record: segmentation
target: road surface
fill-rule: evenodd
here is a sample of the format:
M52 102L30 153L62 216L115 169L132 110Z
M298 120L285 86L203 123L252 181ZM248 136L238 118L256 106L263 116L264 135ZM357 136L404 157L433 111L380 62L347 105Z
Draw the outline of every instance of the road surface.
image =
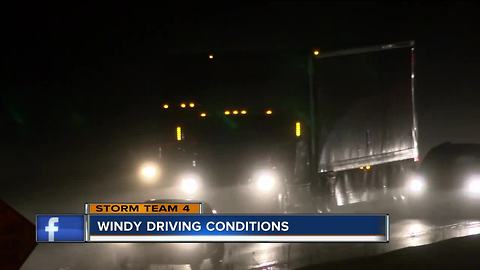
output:
M378 254L405 247L422 245L446 239L480 233L480 218L469 220L448 220L444 218L437 220L415 219L402 219L396 220L396 216L391 216L390 243L369 244L335 243L316 244L290 243L238 243L226 244L224 260L224 266L228 269L293 269L308 265L354 257ZM39 244L21 269L25 270L48 269L115 269L114 261L116 249L121 248L121 244L110 244L88 243L86 244ZM127 193L116 193L121 195L105 197L101 195L97 197L79 198L72 200L61 210L56 209L55 206L43 204L37 211L54 213L81 212L85 201L142 201L149 198L165 198L169 194L174 194L173 190L156 190L151 188L147 190L131 190ZM151 264L149 269L189 269L189 265L161 265ZM214 194L227 194L225 198L217 198L217 201L228 201L228 191L220 190ZM206 259L202 264L202 269L210 269L211 264ZM242 208L237 212L249 212L248 208ZM52 199L50 203L57 201ZM74 206L74 202L79 204Z

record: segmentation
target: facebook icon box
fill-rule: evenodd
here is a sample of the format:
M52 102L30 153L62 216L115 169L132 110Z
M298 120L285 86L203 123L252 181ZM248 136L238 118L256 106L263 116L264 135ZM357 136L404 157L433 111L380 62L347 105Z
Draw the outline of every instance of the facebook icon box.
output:
M70 215L64 214L62 215L37 215L36 220L36 242L85 242L85 219L84 215Z

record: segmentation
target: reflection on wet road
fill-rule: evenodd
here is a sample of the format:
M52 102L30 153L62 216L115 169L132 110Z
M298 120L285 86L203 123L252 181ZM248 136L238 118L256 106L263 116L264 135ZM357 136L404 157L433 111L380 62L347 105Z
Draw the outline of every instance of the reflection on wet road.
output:
M334 243L317 244L309 243L238 243L226 244L224 263L225 269L294 269L306 265L360 256L373 255L405 247L422 245L455 237L465 236L480 233L480 220L459 220L439 222L416 219L406 219L393 222L391 225L390 242L386 244ZM96 269L100 268L107 269L114 269L119 267L114 264L115 249L122 248L119 244L40 244L21 269ZM189 269L189 265L163 265L151 264L148 269L174 270ZM211 263L206 259L202 265L202 269L211 269Z
M252 244L228 244L225 261L232 269L292 269L311 264L362 256L372 255L386 252L406 247L423 245L455 237L465 236L480 233L480 220L464 220L436 223L437 222L415 219L406 219L391 224L391 235L389 244L376 244L334 243L316 244L290 243L282 244L274 243Z
M397 219L391 215L390 238L390 243L370 243L366 244L352 243L335 243L315 244L293 243L289 244L277 243L238 243L226 244L223 266L227 269L293 269L306 265L360 256L372 255L410 246L422 245L454 237L459 237L480 233L480 218L473 220L448 220L442 217L437 220L423 219ZM116 269L120 268L115 263L116 250L124 247L120 244L86 243L88 244L39 244L25 263L22 268L26 270L47 269ZM58 213L81 212L85 201L143 201L147 198L172 198L170 194L175 194L174 190L168 189L138 188L109 193L109 198L102 194L98 194L80 198L66 192L59 198L53 198L49 201L45 200L39 200L34 203L12 204L25 215L33 218L37 212L54 212ZM245 213L254 210L261 212L271 212L258 210L258 207L239 207L231 202L241 202L240 198L245 195L238 192L238 186L233 194L230 188L221 189L211 192L211 197L197 198L207 201L221 212L230 212ZM158 265L150 263L149 269L189 269L189 265ZM206 270L212 268L209 260L204 260L201 269ZM57 200L70 202L63 208L58 208ZM147 249L155 250L155 244L146 244ZM32 208L22 208L26 205L32 206Z

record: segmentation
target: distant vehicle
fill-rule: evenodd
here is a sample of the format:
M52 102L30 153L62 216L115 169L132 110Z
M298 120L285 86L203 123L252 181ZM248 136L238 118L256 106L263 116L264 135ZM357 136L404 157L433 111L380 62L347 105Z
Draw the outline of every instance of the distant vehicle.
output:
M455 144L446 142L431 149L423 159L416 173L417 188L419 192L423 192L420 197L412 198L421 202L424 207L423 212L429 214L437 216L460 217L467 217L478 216L480 208L480 144Z
M278 110L269 109L270 114L265 113L265 109L248 107L248 114L241 115L242 110L238 109L238 115L225 115L223 110L217 109L217 113L212 113L202 118L195 112L190 113L171 111L165 113L165 118L172 117L172 125L165 120L163 125L171 127L161 136L159 164L162 168L162 176L161 185L180 186L176 191L186 198L222 202L219 206L232 212L236 212L244 210L262 212L279 212L279 199L282 195L284 181L288 176L293 158L291 154L295 141L295 121L284 115ZM175 138L175 130L179 130L179 136ZM243 202L234 206L236 200ZM215 190L224 190L221 195ZM210 112L216 111L212 108Z
M209 259L214 269L219 269L222 263L224 254L224 243L123 243L119 244L115 244L114 256L116 268L123 269L150 269L149 265L170 265L189 264L192 270L199 270L203 261ZM187 200L174 200L154 199L144 203L161 203L190 202ZM211 215L215 213L208 203L202 202L203 212Z

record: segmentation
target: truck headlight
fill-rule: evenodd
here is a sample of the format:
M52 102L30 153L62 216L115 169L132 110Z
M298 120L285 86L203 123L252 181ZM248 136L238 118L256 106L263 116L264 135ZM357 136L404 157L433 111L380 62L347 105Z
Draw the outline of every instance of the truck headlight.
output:
M200 180L198 176L194 175L186 175L181 178L181 187L182 191L190 195L191 195L197 192L200 186Z
M466 192L470 193L468 194L476 195L476 196L480 195L480 175L474 175L469 178L466 183Z
M410 192L414 194L420 194L424 192L426 188L426 184L425 180L422 176L416 175L415 175L411 177L407 183L407 187Z
M274 189L277 179L275 173L269 170L264 170L257 172L254 176L254 180L256 188L260 191L265 193L269 192Z

